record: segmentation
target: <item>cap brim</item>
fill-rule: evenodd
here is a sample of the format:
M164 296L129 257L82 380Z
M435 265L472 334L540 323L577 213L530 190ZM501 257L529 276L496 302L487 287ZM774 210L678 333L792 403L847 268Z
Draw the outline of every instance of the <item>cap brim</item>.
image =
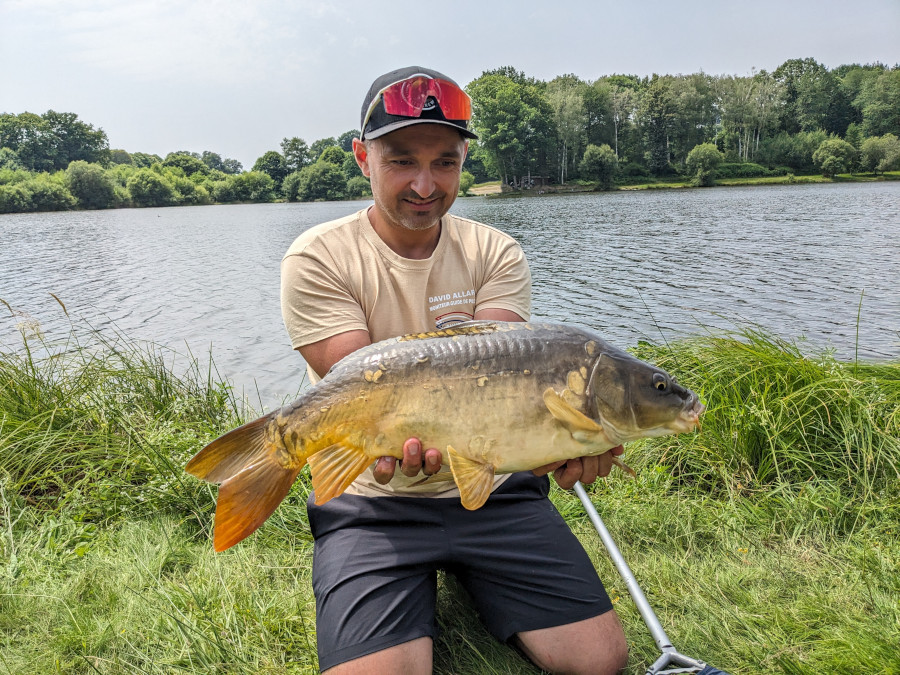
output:
M362 134L365 138L362 140L374 139L403 128L418 124L437 124L449 127L460 133L465 138L477 140L478 136L473 132L458 125L450 121L435 119L412 118L394 122L380 127L378 129Z

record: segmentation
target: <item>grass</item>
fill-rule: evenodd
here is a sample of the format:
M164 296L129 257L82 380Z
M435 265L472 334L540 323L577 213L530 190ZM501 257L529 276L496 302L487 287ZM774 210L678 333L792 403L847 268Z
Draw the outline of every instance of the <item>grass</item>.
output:
M316 673L314 603L309 580L312 544L303 504L310 488L304 474L272 518L254 536L222 554L213 554L209 537L215 490L182 474L183 463L208 440L256 414L196 360L124 338L75 329L59 344L41 337L37 324L23 321L23 341L0 352L0 673ZM591 487L592 497L677 648L734 673L900 673L900 544L900 363L840 362L827 353L805 355L798 346L754 328L727 334L702 335L663 347L641 343L634 352L659 364L699 391L709 406L701 433L635 443L626 450L628 462L638 470L637 481L615 475ZM494 641L480 625L469 600L452 578L441 578L439 596L440 637L435 646L435 673L538 673L514 651ZM552 499L586 547L614 599L631 646L628 673L642 673L658 652L575 496L554 488Z

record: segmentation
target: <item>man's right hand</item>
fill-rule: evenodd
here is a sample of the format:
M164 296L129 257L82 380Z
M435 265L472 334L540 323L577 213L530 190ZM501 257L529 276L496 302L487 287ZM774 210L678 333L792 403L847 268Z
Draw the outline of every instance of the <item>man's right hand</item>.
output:
M423 452L421 442L417 437L407 439L403 446L403 458L401 462L400 470L405 476L414 477L421 472L427 475L433 475L440 470L442 463L442 455L440 451L434 448L429 448ZM386 456L378 459L373 472L376 482L383 485L388 483L394 476L397 461L395 457Z

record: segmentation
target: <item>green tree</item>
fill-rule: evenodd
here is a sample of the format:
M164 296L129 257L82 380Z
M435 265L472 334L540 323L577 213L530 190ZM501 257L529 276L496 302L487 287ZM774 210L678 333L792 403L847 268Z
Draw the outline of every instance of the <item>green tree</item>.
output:
M900 169L900 139L892 134L885 134L884 136L868 138L862 142L860 150L860 165L863 170L875 172L875 173L896 170Z
M0 147L0 170L5 169L21 169L22 165L15 151L8 147Z
M161 164L166 167L175 167L179 168L183 171L185 176L190 176L196 173L204 174L208 173L209 168L195 152L190 154L183 152L169 153Z
M890 133L900 136L900 66L890 70L885 70L877 76L866 82L859 97L863 119L863 131L866 136L878 136Z
M346 191L346 195L349 199L370 196L371 196L371 187L369 181L361 174L350 178L347 182Z
M313 142L309 149L310 164L318 161L325 150L330 147L337 146L337 141L332 137L326 137L328 138L319 139Z
M460 178L460 182L459 193L464 196L468 196L468 192L471 187L475 184L475 178L472 174L467 171L462 171Z
M220 154L209 151L202 151L200 158L204 165L211 171L219 171L223 173L230 174L240 173L242 169L241 163L236 160L225 158L224 160Z
M857 151L853 146L844 140L836 137L831 137L822 142L813 154L813 160L822 172L823 176L830 177L849 170L854 166L857 156Z
M473 126L480 137L478 146L485 154L489 164L505 184L520 185L518 178L547 167L547 155L554 142L553 111L546 97L543 84L509 67L505 67L492 71L487 71L467 86L473 102Z
M589 144L586 149L579 167L582 177L595 181L601 189L609 189L613 187L618 168L618 162L613 149L607 144L598 145Z
M280 190L282 182L289 172L285 159L281 154L276 151L267 151L264 155L257 159L252 169L253 172L261 172L268 175L272 179L275 190Z
M134 163L130 153L122 149L112 149L110 152L110 162L114 165L131 165Z
M670 78L662 77L654 74L642 96L640 109L641 121L648 150L647 165L653 175L659 176L668 173L670 161L669 148L669 136L675 114L674 102L672 96Z
M77 160L70 163L66 171L66 183L69 191L80 207L90 209L105 209L113 205L115 198L114 184L100 165L89 163L81 160Z
M135 166L139 168L148 168L155 164L161 164L163 160L159 155L139 152L131 153L132 161Z
M715 170L725 159L723 155L713 143L705 143L697 146L690 151L686 159L686 167L688 172L694 176L692 183L698 186L711 186L715 184L714 178Z
M298 201L299 190L301 182L301 171L295 171L286 176L282 184L281 194L287 202L294 202Z
M165 206L172 205L176 200L175 188L171 182L150 168L141 168L129 177L127 183L127 188L133 204L142 207Z
M347 158L349 153L347 153L337 146L330 146L323 151L319 159L319 161L327 162L336 166L342 167Z
M354 138L358 138L361 132L355 128L350 130L346 131L337 138L336 142L339 147L346 152L352 152L352 142Z
M311 163L309 147L303 139L298 137L284 138L281 143L282 153L285 161L285 165L289 172L294 172L299 170Z
M547 86L547 98L553 111L557 142L557 156L559 183L563 185L569 174L569 168L574 165L586 138L586 121L583 93L588 86L574 75L565 75L553 79Z
M21 185L30 192L31 210L36 211L55 211L68 210L76 206L76 200L61 181L55 179L47 173L37 174Z
M328 162L320 161L303 168L300 172L297 196L300 201L337 200L344 198L347 181L340 167Z
M53 168L59 170L65 169L70 162L78 160L105 165L109 164L109 153L108 140L105 132L79 120L77 114L49 110L41 116L46 122L51 137L50 146L50 156L53 162Z

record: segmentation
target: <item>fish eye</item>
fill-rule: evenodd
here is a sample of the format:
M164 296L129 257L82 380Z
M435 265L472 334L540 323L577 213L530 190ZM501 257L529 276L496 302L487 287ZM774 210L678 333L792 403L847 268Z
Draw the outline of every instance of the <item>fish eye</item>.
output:
M663 374L659 373L654 373L652 380L654 386L657 390L661 391L665 391L668 385L667 378Z

